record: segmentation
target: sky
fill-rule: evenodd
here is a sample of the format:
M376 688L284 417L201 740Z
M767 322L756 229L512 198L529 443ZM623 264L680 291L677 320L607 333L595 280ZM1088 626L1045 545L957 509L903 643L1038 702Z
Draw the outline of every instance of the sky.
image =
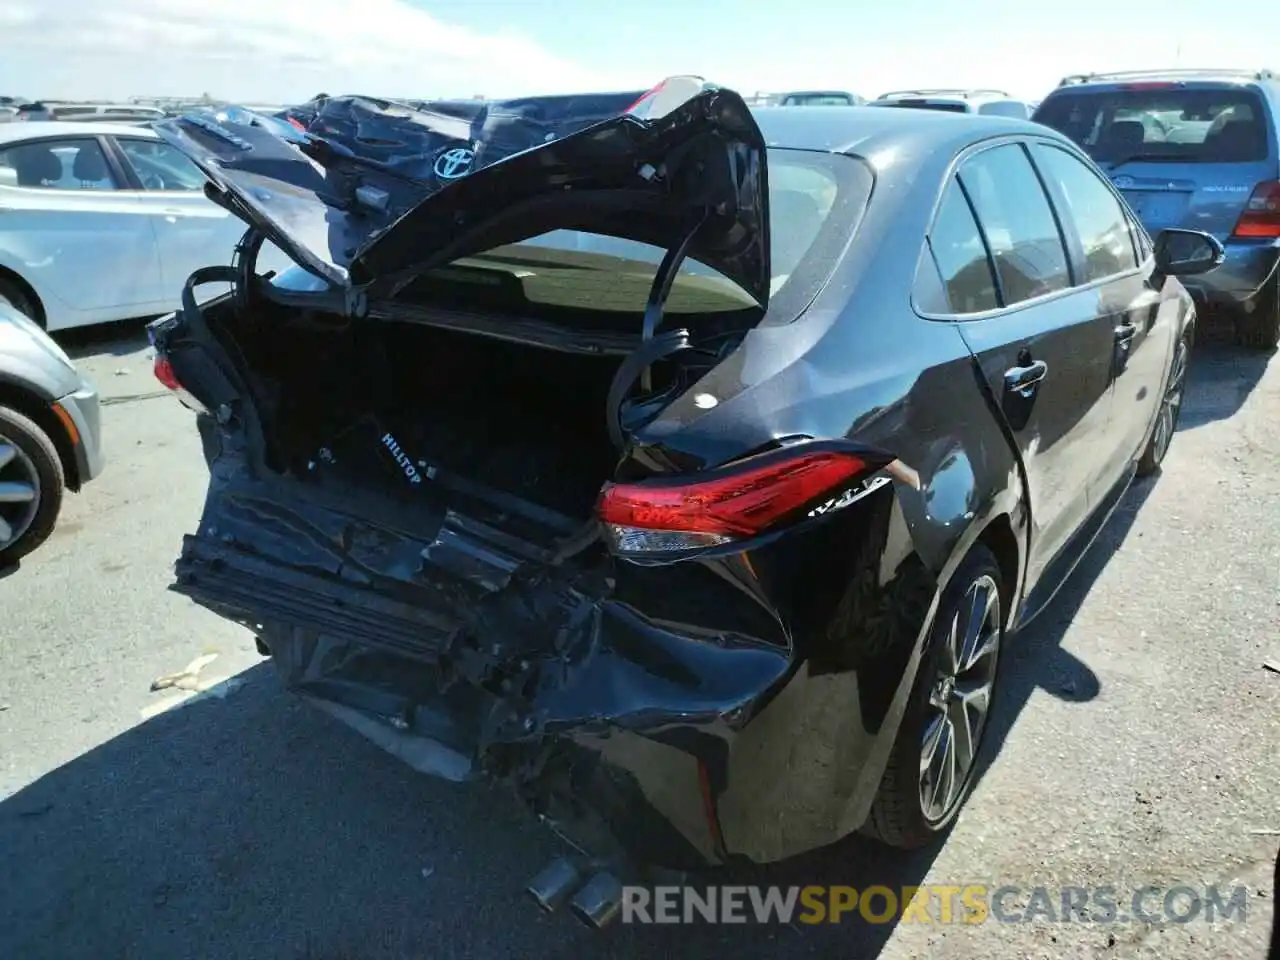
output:
M888 89L934 86L993 87L1038 100L1067 73L1166 66L1280 66L1280 1L1231 0L1229 17L1219 17L1201 0L1068 0L1039 7L1025 0L894 0L884 3L826 0L651 0L615 5L603 0L2 0L0 4L0 94L33 98L124 99L130 96L200 96L257 104L298 102L320 91L414 98L484 95L498 97L586 90L646 89L667 75L694 74L745 93L811 88L842 89L872 97Z

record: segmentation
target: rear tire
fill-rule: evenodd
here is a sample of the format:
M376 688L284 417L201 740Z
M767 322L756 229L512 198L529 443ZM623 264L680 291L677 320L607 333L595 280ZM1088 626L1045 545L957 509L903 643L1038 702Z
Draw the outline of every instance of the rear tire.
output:
M53 443L40 427L17 411L0 405L0 568L9 567L44 543L53 531L61 507L65 485L63 467ZM24 488L30 490L31 499L23 499Z
M36 323L40 323L40 315L38 307L26 293L19 286L8 279L0 277L0 304L7 304Z
M1240 345L1251 349L1274 350L1280 343L1280 273L1268 283L1268 289L1260 296L1253 312L1247 314L1242 312L1237 315L1235 326L1235 340Z
M1167 453L1177 429L1185 390L1185 383L1191 357L1193 334L1189 331L1177 342L1172 365L1151 438L1138 463L1136 472L1138 477L1149 477L1158 471Z
M992 552L980 543L968 553L944 590L926 642L916 680L876 798L862 832L890 846L905 849L921 848L945 833L954 822L971 789L989 722L1003 640L1005 599L1001 595L1001 570ZM951 766L951 783L946 782L945 748L956 750L957 761L968 755L963 770ZM961 669L956 671L951 658L958 649ZM972 669L963 669L966 652L971 654ZM963 630L968 622L979 623L976 632ZM974 724L976 706L983 707L978 723ZM968 729L968 734L955 722L959 717Z

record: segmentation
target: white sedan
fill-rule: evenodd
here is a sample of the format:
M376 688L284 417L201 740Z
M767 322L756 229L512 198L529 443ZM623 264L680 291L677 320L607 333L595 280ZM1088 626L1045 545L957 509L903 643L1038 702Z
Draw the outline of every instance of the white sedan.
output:
M234 247L245 230L243 222L205 198L203 175L186 157L160 140L150 129L105 122L33 122L0 126L0 298L52 331L176 310L185 280L199 267L230 263ZM274 248L263 247L260 270L288 262Z

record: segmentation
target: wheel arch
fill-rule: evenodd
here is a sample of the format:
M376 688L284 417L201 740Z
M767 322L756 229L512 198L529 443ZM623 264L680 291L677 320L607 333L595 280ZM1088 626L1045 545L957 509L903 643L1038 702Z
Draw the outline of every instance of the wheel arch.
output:
M31 420L48 436L57 452L63 471L66 487L73 492L79 492L82 480L79 466L71 440L49 404L35 390L13 380L0 376L0 406L9 407Z
M0 282L7 282L13 285L25 296L29 299L36 312L36 317L34 318L41 328L47 329L47 316L43 302L33 286L15 270L0 264Z

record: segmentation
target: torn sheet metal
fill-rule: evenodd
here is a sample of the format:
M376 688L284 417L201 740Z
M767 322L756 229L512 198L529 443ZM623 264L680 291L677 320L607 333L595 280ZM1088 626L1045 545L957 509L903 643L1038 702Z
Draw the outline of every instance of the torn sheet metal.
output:
M157 134L192 159L211 181L210 196L254 227L301 266L338 289L377 287L372 293L390 297L411 277L447 262L563 228L637 240L666 250L683 241L693 225L700 224L688 254L732 280L766 306L770 288L766 159L764 139L741 96L692 78L662 84L628 112L601 98L535 98L489 105L472 119L364 97L330 98L317 105L314 116L294 124L234 108L196 113L156 124Z

